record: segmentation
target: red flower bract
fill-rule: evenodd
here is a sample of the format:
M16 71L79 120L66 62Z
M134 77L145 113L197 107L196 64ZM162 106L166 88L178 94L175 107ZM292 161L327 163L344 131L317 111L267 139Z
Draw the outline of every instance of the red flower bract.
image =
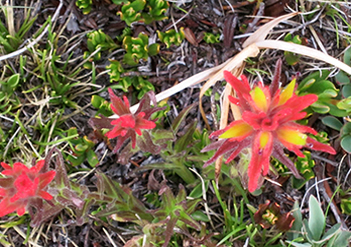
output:
M304 147L333 154L335 154L335 150L331 146L320 143L313 139L307 136L307 133L314 135L318 133L312 128L298 124L294 120L299 120L305 117L306 113L301 111L310 105L317 101L318 97L313 94L302 96L298 96L294 93L295 89L295 78L282 90L278 87L281 62L279 60L274 78L270 87L264 86L261 82L256 86L252 88L252 90L246 77L242 75L240 80L227 71L224 72L224 76L227 82L233 87L237 94L237 98L230 96L229 100L240 108L242 112L242 119L233 122L224 129L213 132L210 137L213 138L218 137L223 139L209 145L203 149L203 152L215 149L217 150L214 156L204 164L205 166L214 162L219 156L223 155L227 158L226 163L234 159L240 152L243 148L250 147L252 151L251 159L249 164L248 173L249 181L248 188L251 193L257 189L259 177L268 173L270 162L270 156L272 155L289 168L296 177L300 177L299 173L291 160L284 155L284 147L301 157L304 157L300 149Z
M140 136L142 135L141 129L152 129L156 127L156 124L152 121L148 120L151 116L154 111L148 112L148 114L139 110L141 110L140 107L134 115L130 111L130 105L128 99L124 96L123 98L124 102L113 93L112 89L109 88L109 92L111 100L111 109L120 117L111 121L111 125L113 125L113 129L106 133L106 136L110 139L120 136L117 144L115 149L119 150L119 148L127 138L132 138L132 147L134 148L136 144L136 133Z
M26 167L24 164L17 162L12 167L2 162L1 165L4 169L1 174L7 177L5 178L0 178L0 217L4 216L16 210L19 216L24 214L31 201L40 198L47 200L51 200L53 197L49 193L45 191L48 184L52 181L56 174L55 170L44 173L40 172L44 165L44 160L40 160L36 165L31 168Z

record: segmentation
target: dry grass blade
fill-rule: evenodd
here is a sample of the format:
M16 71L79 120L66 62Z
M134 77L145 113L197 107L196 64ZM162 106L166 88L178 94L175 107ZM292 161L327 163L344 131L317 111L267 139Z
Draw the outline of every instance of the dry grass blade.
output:
M351 67L335 58L315 49L301 45L275 40L264 40L256 43L257 47L260 49L266 49L264 48L273 49L278 49L295 53L310 57L316 59L323 61L326 63L331 64L349 74L351 74Z
M254 43L265 40L266 37L271 30L272 29L278 24L281 22L286 20L299 14L298 12L293 12L295 13L290 13L279 17L272 20L261 27L256 31L243 43L243 47L245 48Z
M212 75L215 73L228 63L228 62L222 64L212 68L199 73L191 77L172 87L164 91L163 91L156 95L156 98L157 102L158 102L171 96L189 87L193 86L206 80ZM139 104L136 104L131 107L131 112L135 112L139 106ZM112 118L118 117L117 115L113 115Z

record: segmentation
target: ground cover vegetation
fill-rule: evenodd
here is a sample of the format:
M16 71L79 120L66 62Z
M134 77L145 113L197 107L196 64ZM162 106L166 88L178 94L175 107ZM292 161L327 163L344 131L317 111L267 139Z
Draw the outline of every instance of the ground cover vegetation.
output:
M246 1L148 0L77 0L33 1L1 0L0 13L0 163L0 246L174 246L239 246L268 247L349 246L351 235L351 118L351 4L347 1L288 0L280 1L250 0Z

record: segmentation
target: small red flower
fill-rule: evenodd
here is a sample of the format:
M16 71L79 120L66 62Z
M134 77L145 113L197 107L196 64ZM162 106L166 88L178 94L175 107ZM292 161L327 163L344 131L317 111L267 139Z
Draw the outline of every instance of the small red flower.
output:
M156 102L154 94L146 94L139 103L139 107L135 113L131 113L130 109L130 105L128 100L124 95L123 100L118 97L114 94L113 90L109 88L109 93L111 100L111 108L114 113L118 115L118 119L113 119L102 116L99 118L93 118L88 122L94 127L99 129L106 128L111 130L106 133L106 135L110 140L117 137L117 142L113 152L117 152L122 146L124 142L130 138L132 142L132 147L135 148L136 144L136 133L140 136L142 135L142 129L152 129L156 127L155 120L149 120L153 113L163 109L158 107L150 107L151 99L155 106Z
M56 174L55 170L44 173L40 172L46 161L42 160L36 163L36 165L31 168L26 167L24 164L17 162L12 167L3 162L0 164L4 169L1 174L7 177L5 178L0 178L0 217L4 216L16 210L19 216L23 215L33 199L41 198L47 200L51 200L53 197L49 193L45 191L48 184L52 181Z
M109 88L109 92L112 103L111 104L111 109L120 117L110 122L114 126L113 130L109 131L106 135L110 139L114 138L118 136L125 136L129 131L136 132L140 137L142 134L141 129L152 129L156 127L155 123L146 119L145 118L145 112L140 112L133 115L130 111L130 105L128 99L124 96L123 98L124 102L113 93L112 89ZM133 148L135 147L135 139L134 137Z
M293 162L284 155L284 148L293 152L300 157L304 157L300 149L304 147L333 154L335 154L335 150L331 146L320 143L309 137L306 133L317 135L316 131L310 127L301 125L295 122L305 117L307 112L300 112L318 99L317 95L311 94L302 96L298 96L294 93L296 80L294 79L282 90L278 88L280 68L281 63L277 63L277 72L270 87L264 86L261 82L252 89L246 77L242 75L240 80L227 71L224 72L224 76L227 82L233 87L237 94L237 98L229 97L230 102L238 106L242 112L242 119L233 122L224 129L213 132L210 136L211 138L218 137L222 139L204 148L203 151L207 151L217 149L215 155L205 163L205 166L214 162L219 156L223 155L227 158L226 163L230 162L240 153L243 148L250 147L252 152L248 170L249 183L248 188L251 193L258 188L258 181L261 175L267 175L270 163L270 156L272 155L289 168L298 179L300 176Z

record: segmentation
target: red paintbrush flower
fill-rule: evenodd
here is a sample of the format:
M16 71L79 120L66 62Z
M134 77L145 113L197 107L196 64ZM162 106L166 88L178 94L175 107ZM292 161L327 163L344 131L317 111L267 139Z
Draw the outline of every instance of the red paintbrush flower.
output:
M135 113L131 113L130 109L130 105L128 100L124 95L123 101L118 97L114 94L113 89L108 89L111 100L111 104L110 106L112 110L119 117L116 119L112 119L101 116L98 118L93 118L89 120L90 125L96 128L101 129L105 128L111 130L106 133L106 137L110 139L118 137L116 145L112 152L116 152L120 149L124 142L130 138L132 142L132 147L135 148L136 144L136 133L140 136L142 135L142 129L152 129L156 127L154 121L149 120L153 113L163 109L158 107L150 107L150 101L152 100L155 106L156 102L153 94L145 95L139 103L139 107Z
M113 93L112 89L109 88L109 92L111 100L111 108L119 117L119 118L111 121L111 125L114 125L113 129L106 133L106 135L110 140L118 136L121 136L121 139L125 139L122 142L130 136L132 140L132 147L134 148L136 144L136 137L135 132L140 136L142 135L141 129L152 129L156 127L156 124L152 121L147 120L150 116L145 117L146 113L144 112L136 112L136 114L132 114L130 111L130 105L128 99L124 96L123 98L124 102L123 104L122 100Z
M2 162L1 165L4 169L1 174L7 177L0 179L0 217L4 216L16 210L19 216L23 215L25 212L27 207L30 206L32 200L40 198L47 200L51 200L53 198L46 190L47 185L52 181L56 174L55 170L44 173L40 172L44 164L44 160L40 160L36 165L31 168L26 167L24 164L17 162L12 167Z
M237 99L229 95L230 102L236 105L241 109L242 115L242 119L233 122L224 129L213 132L210 136L211 138L218 137L222 139L205 147L202 152L217 149L213 157L204 164L206 166L214 162L219 156L223 155L227 158L226 163L230 162L240 153L243 148L250 147L252 152L248 170L249 183L248 188L251 193L258 188L258 181L261 175L267 175L270 163L270 156L272 155L288 167L298 179L300 176L293 162L284 155L284 147L301 157L304 157L300 149L304 147L333 154L335 154L335 150L331 146L320 143L310 137L305 133L316 135L317 133L314 129L297 123L294 121L302 119L306 116L306 112L300 112L318 100L318 95L311 94L302 96L298 96L294 93L296 80L294 79L282 90L278 88L281 63L279 60L274 78L270 87L264 86L261 82L252 89L246 77L242 75L240 80L227 71L223 72L226 80L234 89L237 95Z

